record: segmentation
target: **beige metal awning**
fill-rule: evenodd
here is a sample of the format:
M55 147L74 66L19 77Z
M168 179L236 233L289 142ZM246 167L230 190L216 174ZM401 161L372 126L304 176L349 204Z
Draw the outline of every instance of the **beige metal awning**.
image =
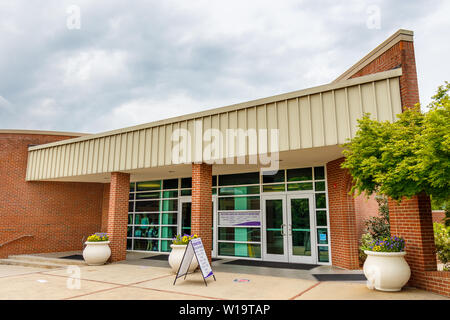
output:
M132 180L145 177L169 176L173 173L178 176L190 176L190 162L206 162L220 158L247 157L273 151L273 143L269 140L260 139L261 132L278 129L278 151L285 167L291 163L300 164L307 161L325 162L338 158L342 150L339 145L353 137L357 129L357 120L365 113L370 113L373 118L382 121L394 121L396 115L402 112L399 81L402 72L399 68L393 70L256 100L131 127L30 147L29 150L26 180L107 182L110 172L118 171L131 173ZM212 129L226 137L228 131L235 130L246 142L244 148L235 145L231 151L226 138L222 141L204 134ZM189 151L191 157L182 163L174 161L173 151L176 146ZM252 130L257 133L257 143L253 143L245 133ZM216 166L221 173L231 170L229 166L224 164ZM175 133L186 132L192 137L191 142ZM232 170L245 170L248 165L235 165Z

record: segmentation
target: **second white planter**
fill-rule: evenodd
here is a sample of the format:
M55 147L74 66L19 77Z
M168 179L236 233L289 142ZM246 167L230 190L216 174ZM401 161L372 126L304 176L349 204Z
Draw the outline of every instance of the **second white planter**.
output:
M104 265L109 258L111 254L111 250L109 246L110 241L99 241L95 242L85 241L86 246L83 252L83 257L85 261L88 265Z
M370 289L375 289L383 291L400 291L403 286L408 282L411 274L410 268L404 257L407 252L377 252L364 250L364 254L368 255L363 267L364 273L367 279L367 287Z
M171 246L172 250L169 255L168 261L173 273L177 273L178 270L184 255L187 245L178 245L172 244ZM188 271L190 272L188 273L194 272L194 271L198 266L198 262L195 256L194 256Z

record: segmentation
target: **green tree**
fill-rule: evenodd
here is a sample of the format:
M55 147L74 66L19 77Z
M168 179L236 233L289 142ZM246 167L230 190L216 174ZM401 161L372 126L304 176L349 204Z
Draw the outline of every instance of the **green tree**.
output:
M448 210L450 183L450 100L449 95L450 85L447 81L446 84L439 87L437 92L429 106L429 111L425 113L420 112L420 105L415 106L398 115L398 120L393 123L387 121L381 122L370 119L370 115L366 114L358 121L359 129L351 142L345 144L344 154L346 158L341 167L348 169L353 177L353 185L352 192L371 194L375 192L399 200L404 196L408 198L424 192L430 196L439 204L444 204L448 217Z

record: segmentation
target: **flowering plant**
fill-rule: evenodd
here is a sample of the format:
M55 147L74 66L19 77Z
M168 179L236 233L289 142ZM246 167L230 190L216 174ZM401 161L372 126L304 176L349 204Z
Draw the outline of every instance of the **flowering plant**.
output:
M379 252L400 252L404 251L405 243L405 241L402 237L392 236L390 238L386 237L385 238L375 239L370 242L365 246L364 250Z
M172 239L172 243L176 245L186 245L188 244L190 240L197 238L198 238L197 234L190 235L186 234L185 233L182 237L181 234L179 234L174 238Z
M92 242L108 241L109 239L107 234L105 233L96 233L92 235L90 235L87 239L87 241Z

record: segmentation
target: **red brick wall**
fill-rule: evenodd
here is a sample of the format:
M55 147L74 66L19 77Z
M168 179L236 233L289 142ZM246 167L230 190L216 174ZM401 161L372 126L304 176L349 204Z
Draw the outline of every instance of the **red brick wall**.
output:
M411 285L443 294L450 295L449 278L449 272L441 272L437 271L436 249L435 249L430 200L426 194L422 193L409 199L404 199L399 203L389 199L390 221L391 231L392 235L402 236L405 240L406 246L405 250L407 253L406 258L411 269L411 277L410 281Z
M22 235L30 234L34 237L19 240L0 247L0 258L4 258L11 254L16 254L63 251L78 250L82 249L82 239L92 233L100 231L101 219L103 184L91 183L29 182L25 181L26 169L29 144L42 144L74 137L49 135L0 133L0 244Z
M433 210L432 213L432 218L434 224L434 222L443 223L444 221L445 215L445 211L443 210Z
M356 226L358 238L359 240L361 236L365 231L365 227L366 229L365 223L368 219L374 216L379 216L378 207L379 207L377 202L375 199L375 194L372 194L368 199L365 194L361 194L354 199L355 203L356 222Z
M328 191L330 230L331 251L332 259L332 265L348 269L359 269L358 250L358 240L356 222L355 207L354 198L348 194L350 189L352 180L347 170L342 169L340 166L345 158L341 158L327 163L327 177Z
M109 196L107 224L107 231L110 241L111 254L110 261L113 262L124 260L126 259L126 241L128 217L128 209L130 185L130 173L112 172L111 177Z
M403 109L406 107L411 107L419 102L419 96L417 75L413 42L407 41L400 41L375 59L352 76L349 78L354 78L379 72L387 71L398 67L402 67L402 75L400 78L400 84L401 98Z
M212 240L212 231L211 233L212 223L212 166L207 164L192 164L192 194L191 229L193 234L197 234L202 240L208 258L211 263Z

